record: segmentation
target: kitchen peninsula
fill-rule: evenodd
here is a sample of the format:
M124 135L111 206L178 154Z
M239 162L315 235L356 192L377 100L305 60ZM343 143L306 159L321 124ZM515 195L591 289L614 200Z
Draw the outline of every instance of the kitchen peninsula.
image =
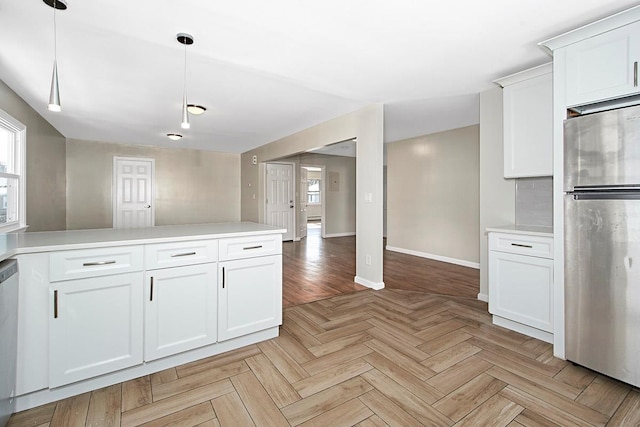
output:
M138 229L103 229L9 234L1 238L0 259L17 258L19 272L17 397L18 411L232 350L277 336L282 317L282 229L254 223L236 223L166 226Z

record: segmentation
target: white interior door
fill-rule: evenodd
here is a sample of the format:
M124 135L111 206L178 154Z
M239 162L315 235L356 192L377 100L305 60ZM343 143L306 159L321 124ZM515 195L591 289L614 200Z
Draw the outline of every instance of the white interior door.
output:
M114 157L114 165L113 224L114 228L134 228L154 226L153 188L154 168L154 159Z
M308 186L308 170L303 167L301 168L300 189L300 213L299 218L300 230L299 234L300 238L305 238L307 235L307 208L308 198L307 194Z
M267 163L266 219L265 222L269 225L285 228L287 232L283 234L283 241L289 241L294 239L294 211L293 165L287 164Z

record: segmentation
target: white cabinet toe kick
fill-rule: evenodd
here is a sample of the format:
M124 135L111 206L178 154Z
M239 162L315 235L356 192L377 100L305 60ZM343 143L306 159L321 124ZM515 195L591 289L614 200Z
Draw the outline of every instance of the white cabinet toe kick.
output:
M50 248L45 252L16 255L20 267L18 341L17 407L19 411L191 362L276 337L282 322L282 251L281 234L277 233L228 237L160 242L57 251Z

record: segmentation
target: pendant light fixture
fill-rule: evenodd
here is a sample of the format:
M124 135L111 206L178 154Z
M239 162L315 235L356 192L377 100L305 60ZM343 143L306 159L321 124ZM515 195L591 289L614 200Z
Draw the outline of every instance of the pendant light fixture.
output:
M206 107L200 105L192 104L187 104L187 109L189 113L195 115L199 115L203 114L206 110Z
M66 10L67 6L65 0L43 0L45 4L53 8L54 52L54 60L48 108L51 111L57 112L61 111L61 106L58 81L57 60L57 35L56 14L56 10Z
M186 81L187 71L187 59L186 46L194 43L193 37L191 35L184 33L177 33L177 41L184 45L184 82L183 95L182 114L182 118L181 127L184 129L190 129L188 106L187 99L187 85Z

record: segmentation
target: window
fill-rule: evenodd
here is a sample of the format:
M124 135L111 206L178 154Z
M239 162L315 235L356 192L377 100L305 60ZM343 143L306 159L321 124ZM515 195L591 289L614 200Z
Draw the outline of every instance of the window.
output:
M308 179L308 186L307 195L309 204L321 204L320 191L320 179Z
M25 217L25 185L24 181L25 167L25 153L26 127L5 112L0 109L0 232L13 231L26 226Z

